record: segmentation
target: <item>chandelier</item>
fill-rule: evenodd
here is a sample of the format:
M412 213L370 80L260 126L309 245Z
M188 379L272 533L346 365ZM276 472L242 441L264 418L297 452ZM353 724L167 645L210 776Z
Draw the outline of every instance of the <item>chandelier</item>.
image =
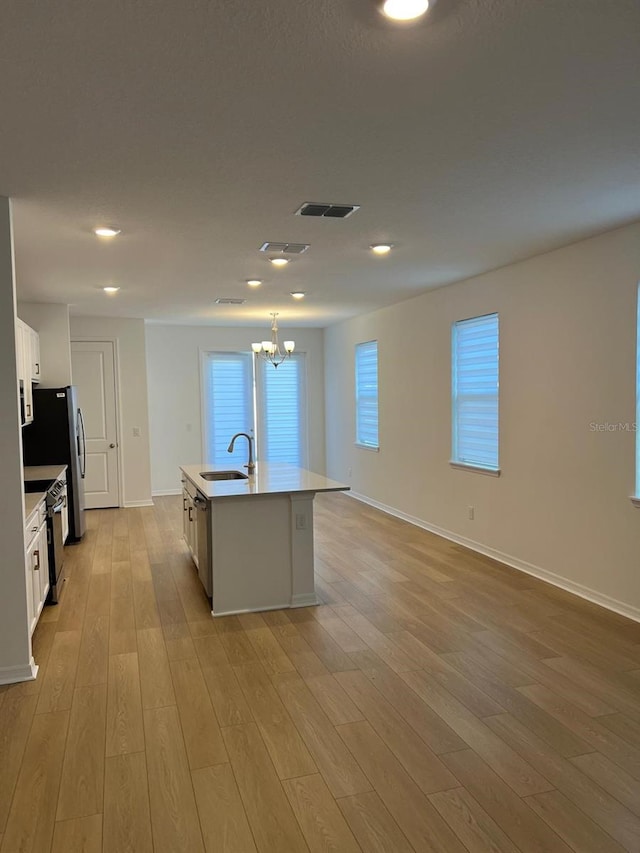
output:
M290 340L283 342L284 352L281 349L278 339L277 313L271 313L272 320L271 331L272 333L270 341L265 341L252 343L252 349L255 355L272 364L276 369L294 350L295 346L295 342Z

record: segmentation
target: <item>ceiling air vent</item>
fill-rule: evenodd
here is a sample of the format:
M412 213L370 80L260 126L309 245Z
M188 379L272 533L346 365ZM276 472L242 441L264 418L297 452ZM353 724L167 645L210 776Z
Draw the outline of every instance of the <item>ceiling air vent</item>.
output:
M309 248L310 244L279 242L273 242L269 241L262 244L259 251L267 253L302 254Z
M243 298L220 297L215 299L215 304L226 305L240 305L244 304L247 300Z
M330 203L323 203L305 202L295 213L295 215L331 218L346 218L361 208L359 205L334 204Z

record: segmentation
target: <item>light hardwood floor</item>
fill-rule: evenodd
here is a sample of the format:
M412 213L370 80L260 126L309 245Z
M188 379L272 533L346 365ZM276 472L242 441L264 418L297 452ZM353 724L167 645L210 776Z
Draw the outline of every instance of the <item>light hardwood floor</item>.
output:
M181 499L159 498L154 508L92 511L85 541L68 549L69 579L61 605L45 608L34 637L34 653L41 670L36 682L0 687L0 853L214 853L295 853L323 851L376 853L494 851L603 853L640 850L640 626L336 493L316 498L317 585L322 607L213 619L181 537Z

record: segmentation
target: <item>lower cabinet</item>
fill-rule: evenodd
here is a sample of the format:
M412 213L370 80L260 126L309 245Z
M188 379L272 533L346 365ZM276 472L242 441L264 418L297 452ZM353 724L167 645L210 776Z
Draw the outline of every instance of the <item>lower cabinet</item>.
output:
M197 518L195 506L195 495L190 494L189 488L184 484L183 489L183 535L191 553L192 557L197 566Z
M43 503L30 517L25 530L25 566L26 576L28 617L30 632L33 633L48 593L50 584L49 577L47 530L46 521L46 510Z
M189 481L183 481L183 534L190 551L194 563L198 570L198 574L208 596L212 597L212 581L210 547L211 529L209 502Z

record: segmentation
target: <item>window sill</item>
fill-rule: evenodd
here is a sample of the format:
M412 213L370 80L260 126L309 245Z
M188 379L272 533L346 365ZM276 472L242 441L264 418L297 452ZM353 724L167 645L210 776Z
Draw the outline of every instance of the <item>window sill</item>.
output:
M630 496L631 501L636 507L640 508L640 496Z
M358 448L374 452L379 452L379 446L375 446L367 445L356 442L355 441L355 446Z
M453 468L478 473L489 476L496 477L500 477L501 473L501 469L493 469L471 464L450 460L449 464Z

